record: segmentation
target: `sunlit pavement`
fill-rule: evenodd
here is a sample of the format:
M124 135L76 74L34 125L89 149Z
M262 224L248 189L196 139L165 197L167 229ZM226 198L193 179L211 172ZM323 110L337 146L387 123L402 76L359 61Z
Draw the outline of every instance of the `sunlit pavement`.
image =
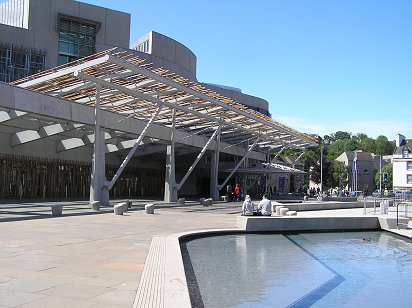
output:
M98 213L92 211L86 202L63 202L63 217L52 217L50 207L51 203L28 203L0 204L0 307L131 307L133 302L149 248L153 236L167 236L171 234L201 229L235 228L242 203L220 203L206 208L195 202L187 203L183 206L158 202L154 215L145 214L143 205L154 200L134 200L135 207L122 215L114 215L112 208L104 208ZM358 209L299 212L298 216L357 216L365 214L363 208ZM370 207L366 215L378 215ZM392 208L389 215L394 215Z

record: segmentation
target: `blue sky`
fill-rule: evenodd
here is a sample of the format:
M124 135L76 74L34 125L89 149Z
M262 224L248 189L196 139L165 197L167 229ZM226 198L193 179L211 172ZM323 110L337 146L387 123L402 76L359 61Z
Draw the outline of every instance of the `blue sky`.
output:
M330 134L339 130L355 133L364 133L375 138L380 135L385 135L392 141L397 133L404 134L408 138L412 138L412 17L412 0L310 0L303 1L285 0L281 1L273 0L248 1L242 0L180 0L135 1L83 0L85 2L130 13L132 25L131 42L136 41L139 37L152 30L168 36L182 43L192 50L197 56L197 75L199 81L226 85L241 88L243 92L266 99L269 103L273 119L306 133Z

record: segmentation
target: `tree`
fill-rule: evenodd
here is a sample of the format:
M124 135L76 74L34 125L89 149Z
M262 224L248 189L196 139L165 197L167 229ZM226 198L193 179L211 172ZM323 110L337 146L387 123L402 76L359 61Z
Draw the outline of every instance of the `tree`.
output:
M392 189L393 187L393 164L391 163L382 168L382 174L385 173L389 174L388 175L388 180L385 184L383 181L383 176L382 179L382 188L383 190L386 186L387 189ZM378 171L375 176L375 184L378 189L380 186L380 184L379 171Z
M331 134L331 138L333 141L342 140L346 140L351 139L352 135L348 132L339 131L335 132L337 133Z
M376 142L376 154L381 155L389 155L393 154L394 150L395 150L396 146L393 142L388 141L387 137L380 135L382 136L377 137Z
M341 188L345 187L348 183L348 174L350 170L350 167L345 165L343 162L337 161L333 161L332 166L332 172L333 182L331 186L329 187L337 187Z
M367 137L359 140L358 141L358 149L361 150L366 151L364 152L376 153L376 142L374 139Z

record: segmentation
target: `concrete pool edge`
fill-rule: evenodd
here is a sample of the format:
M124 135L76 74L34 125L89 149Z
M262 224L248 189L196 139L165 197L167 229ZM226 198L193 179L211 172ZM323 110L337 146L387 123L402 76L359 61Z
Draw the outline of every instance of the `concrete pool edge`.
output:
M382 230L397 234L407 238L412 239L411 235L396 229L389 229L393 224L392 218L372 217L295 217L291 218L287 217L253 217L237 216L238 223L236 228L214 229L204 229L194 230L173 234L163 238L159 241L159 237L154 237L151 246L158 246L160 242L162 247L159 249L150 249L146 262L134 303L133 307L141 307L137 304L144 298L146 305L143 307L192 307L186 277L181 250L181 240L195 236L231 233L276 232L290 232L341 231ZM276 230L265 230L261 228L257 230L246 229L248 219L256 219L255 223L263 220L276 220L279 224ZM286 225L292 221L294 228ZM361 226L357 225L358 222L362 222ZM283 230L280 226L286 227ZM300 228L296 227L301 224ZM242 219L246 218L246 222Z

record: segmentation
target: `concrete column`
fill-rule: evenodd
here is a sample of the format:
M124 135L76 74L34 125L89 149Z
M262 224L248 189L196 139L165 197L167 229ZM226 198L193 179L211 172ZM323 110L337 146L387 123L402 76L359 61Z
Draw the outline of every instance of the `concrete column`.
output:
M103 127L101 127L100 106L100 86L97 84L96 89L95 122L94 143L92 158L92 170L91 177L90 198L90 202L96 201L100 201L101 205L108 205L109 201L108 190L104 188L106 183L105 172L105 137L104 135L105 131Z
M165 186L164 201L169 202L176 202L177 200L177 193L175 177L175 157L174 144L172 145L168 145L166 151L166 167L165 182Z
M220 142L220 130L216 138L216 145L215 149L212 153L211 165L211 169L210 190L210 196L213 200L218 201L220 196L219 197L220 190L219 192L218 175L219 160Z
M177 193L177 189L175 175L175 128L176 108L173 111L172 125L171 134L171 139L170 137L171 144L167 146L166 153L166 169L165 178L164 201L169 202L176 202L178 199Z

